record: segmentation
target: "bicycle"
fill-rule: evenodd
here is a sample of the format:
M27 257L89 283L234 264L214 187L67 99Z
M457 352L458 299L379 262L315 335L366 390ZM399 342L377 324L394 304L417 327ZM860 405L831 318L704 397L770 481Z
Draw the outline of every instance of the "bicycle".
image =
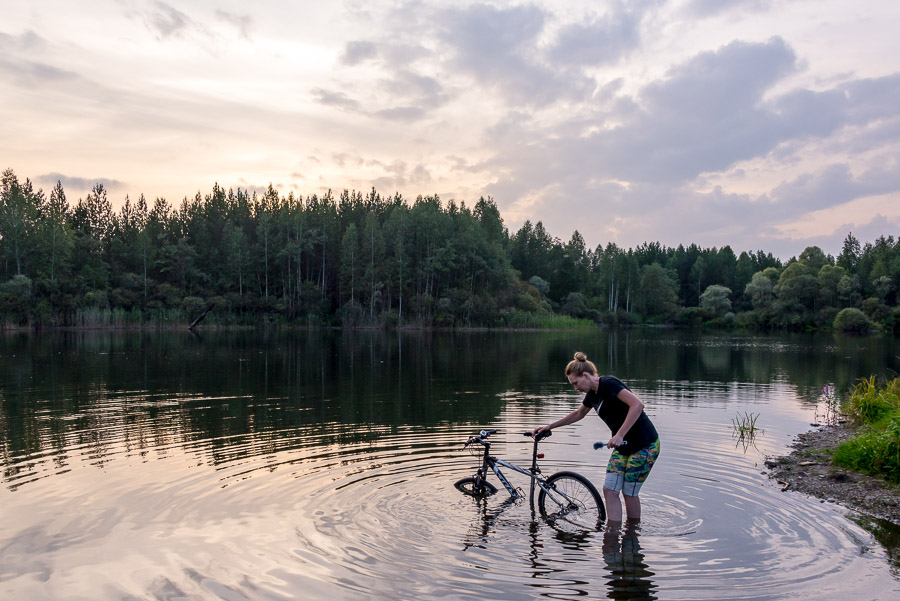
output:
M455 483L455 487L465 494L475 497L493 496L499 489L487 480L488 470L492 471L513 499L517 499L524 494L511 485L501 470L501 466L525 475L531 479L529 499L533 511L535 487L539 489L537 503L541 516L551 522L565 521L581 529L594 529L607 517L601 495L590 481L580 474L569 471L561 471L544 478L536 461L545 456L538 452L538 443L552 434L546 430L533 437L531 432L523 432L524 436L532 437L534 441L531 467L527 469L490 455L491 442L486 440L498 430L482 430L479 435L470 437L463 448L468 448L475 443L483 446L481 464L475 476L461 479Z

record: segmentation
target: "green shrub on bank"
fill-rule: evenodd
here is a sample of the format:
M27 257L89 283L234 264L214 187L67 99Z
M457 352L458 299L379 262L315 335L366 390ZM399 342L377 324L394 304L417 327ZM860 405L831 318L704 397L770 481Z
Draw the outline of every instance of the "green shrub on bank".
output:
M877 423L892 413L900 413L900 378L896 378L889 382L882 388L878 387L875 376L860 379L858 384L854 386L843 409L844 413L857 425L869 425Z
M853 469L857 471L883 477L895 483L900 483L900 413L896 413L879 428L873 428L839 446L834 455L834 460L836 464Z
M843 410L856 424L864 425L863 433L839 446L834 455L834 463L865 473L881 476L900 484L900 378L896 378L879 388L873 376L867 379L862 379L858 385L854 387Z
M865 313L858 309L854 308L845 308L838 313L834 320L833 326L835 330L848 333L866 333L872 328L871 324Z

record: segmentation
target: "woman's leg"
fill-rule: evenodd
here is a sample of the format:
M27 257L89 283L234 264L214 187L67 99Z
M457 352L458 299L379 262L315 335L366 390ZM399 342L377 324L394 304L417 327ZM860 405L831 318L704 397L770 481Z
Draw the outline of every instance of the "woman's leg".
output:
M612 522L622 522L622 507L619 498L619 492L615 490L611 490L605 487L602 490L606 507L607 515L607 519Z
M626 515L629 520L636 521L641 520L641 502L638 495L643 484L650 472L658 456L661 447L658 438L653 444L629 456L625 460L624 470L621 489L624 500Z
M631 496L623 493L625 507L627 518L631 521L639 521L641 517L641 503L638 495Z

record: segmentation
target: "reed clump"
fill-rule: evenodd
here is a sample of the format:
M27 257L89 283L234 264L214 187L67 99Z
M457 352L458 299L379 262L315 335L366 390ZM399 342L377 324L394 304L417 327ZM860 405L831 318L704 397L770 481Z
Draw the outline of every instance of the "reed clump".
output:
M745 412L742 414L738 413L736 417L732 418L733 428L733 436L737 441L736 446L743 446L745 454L752 445L755 449L755 436L763 431L755 425L760 414L756 413Z
M733 426L735 434L740 436L742 438L752 438L761 430L755 425L760 414L754 414L745 411L743 415L738 413L736 417L732 419Z

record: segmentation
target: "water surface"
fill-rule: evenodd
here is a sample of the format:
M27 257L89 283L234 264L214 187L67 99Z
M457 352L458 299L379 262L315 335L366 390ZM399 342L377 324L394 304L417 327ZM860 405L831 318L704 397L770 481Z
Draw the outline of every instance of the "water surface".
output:
M886 540L882 525L795 493L784 493L762 473L764 457L785 452L793 437L822 416L818 390L828 382L844 392L857 377L900 370L894 338L821 336L721 336L672 331L591 332L587 333L204 333L76 333L8 336L0 340L0 599L522 599L575 597L649 599L839 599L865 590L867 599L894 599L900 590L897 569L878 540ZM564 533L533 515L527 502L509 502L504 493L480 502L457 493L452 482L473 472L477 460L460 448L467 437L483 427L498 428L496 454L527 465L531 445L519 433L562 416L581 402L561 373L575 349L586 351L602 371L622 376L643 400L662 437L662 454L642 494L645 516L640 530ZM590 445L609 436L598 418L591 416L542 443L544 472L575 469L601 484L607 453ZM749 445L734 438L731 420L746 413L754 414L762 431ZM512 473L513 483L527 489L527 482Z

